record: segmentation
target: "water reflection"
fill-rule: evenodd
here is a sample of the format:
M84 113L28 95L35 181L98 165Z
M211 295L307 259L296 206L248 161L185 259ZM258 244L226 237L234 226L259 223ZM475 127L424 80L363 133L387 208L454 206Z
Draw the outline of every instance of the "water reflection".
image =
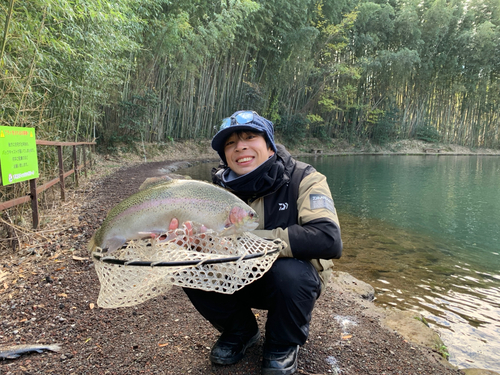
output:
M343 214L340 218L342 224L344 244L344 256L336 262L337 269L346 271L358 278L370 283L376 290L376 303L382 306L390 306L414 311L422 315L439 333L449 350L451 363L460 367L478 367L499 371L500 355L499 331L500 327L500 290L499 275L486 272L476 272L472 264L459 261L454 258L458 245L450 242L446 245L446 251L435 251L443 245L431 237L393 226L383 221L366 219L361 221L355 216Z

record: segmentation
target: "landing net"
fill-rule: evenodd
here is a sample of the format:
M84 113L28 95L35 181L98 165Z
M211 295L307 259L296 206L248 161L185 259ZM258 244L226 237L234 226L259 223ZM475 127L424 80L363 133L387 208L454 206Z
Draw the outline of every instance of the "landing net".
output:
M101 287L97 302L100 307L111 308L133 306L166 293L173 285L231 294L263 276L269 269L286 244L281 239L271 240L263 239L249 232L237 236L221 237L208 233L201 238L189 238L183 229L178 229L176 241L162 242L146 240L131 241L124 247L108 255L100 249L92 254Z

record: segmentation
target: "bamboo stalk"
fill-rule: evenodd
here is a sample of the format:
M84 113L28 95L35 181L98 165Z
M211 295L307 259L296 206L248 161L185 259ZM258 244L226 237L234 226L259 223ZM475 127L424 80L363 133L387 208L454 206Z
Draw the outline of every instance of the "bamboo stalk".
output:
M9 7L6 18L5 23L4 30L4 34L2 42L2 44L0 52L0 63L3 67L3 57L7 40L8 34L8 30L10 26L10 22L12 15L13 8L15 0L10 0Z

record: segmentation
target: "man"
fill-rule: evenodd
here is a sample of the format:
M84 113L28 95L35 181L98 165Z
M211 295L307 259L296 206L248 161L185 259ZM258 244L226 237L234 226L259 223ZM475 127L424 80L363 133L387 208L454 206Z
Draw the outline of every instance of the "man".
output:
M212 348L210 358L213 363L225 365L236 363L244 356L246 349L258 341L260 334L252 308L268 310L262 366L262 374L292 374L296 372L299 347L306 342L309 332L309 324L315 302L329 278L333 264L330 259L337 259L341 256L342 244L338 219L326 178L311 166L293 159L283 146L275 144L273 123L253 111L239 111L224 120L219 130L212 140L212 148L219 153L222 163L213 172L213 182L229 190L249 204L259 214L259 227L253 232L264 238L281 238L288 244L270 269L264 276L231 295L185 288L186 293L197 310L222 333Z

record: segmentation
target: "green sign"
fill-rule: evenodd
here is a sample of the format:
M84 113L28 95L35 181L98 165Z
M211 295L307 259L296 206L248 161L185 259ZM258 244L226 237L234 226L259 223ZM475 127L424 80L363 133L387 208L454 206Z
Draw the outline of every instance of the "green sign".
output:
M39 177L35 133L35 129L33 128L0 126L0 160L2 185L7 185L27 180L34 179Z

